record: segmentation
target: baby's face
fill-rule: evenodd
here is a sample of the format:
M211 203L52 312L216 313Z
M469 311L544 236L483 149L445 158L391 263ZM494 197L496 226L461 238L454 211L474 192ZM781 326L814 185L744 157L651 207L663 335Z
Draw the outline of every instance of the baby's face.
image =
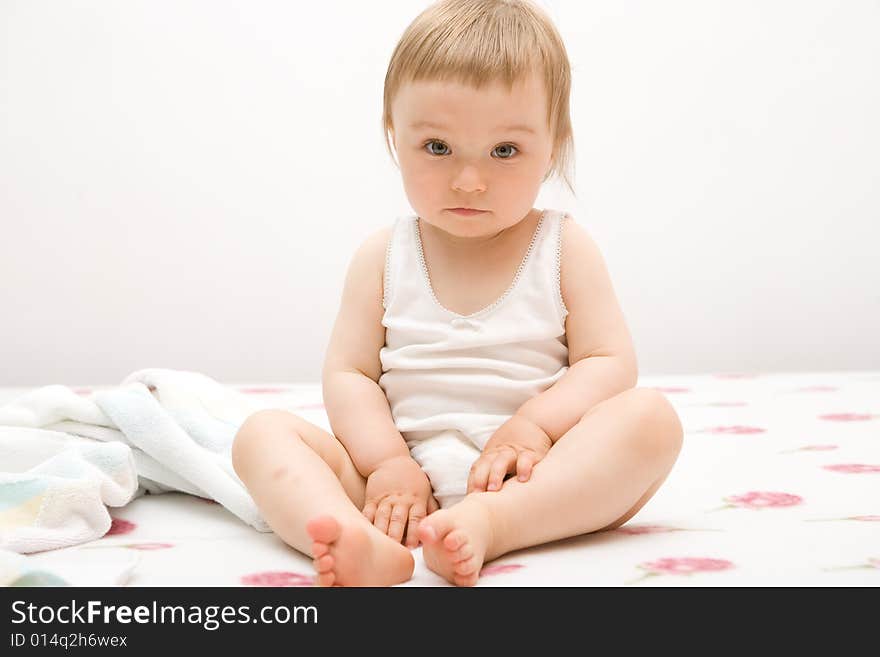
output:
M547 99L543 84L534 76L520 82L509 93L500 83L478 90L453 82L422 81L403 85L392 103L393 139L407 196L414 210L422 220L453 236L461 238L477 238L493 235L517 223L528 215L552 162L552 135L547 124ZM487 212L466 216L450 212L451 208L473 208Z

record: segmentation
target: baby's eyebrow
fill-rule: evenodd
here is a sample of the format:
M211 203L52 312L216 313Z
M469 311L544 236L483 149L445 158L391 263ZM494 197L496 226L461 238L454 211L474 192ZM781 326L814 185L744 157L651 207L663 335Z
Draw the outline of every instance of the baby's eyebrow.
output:
M510 126L498 126L494 130L511 132L515 131L524 132L532 134L536 134L536 131L531 127L527 125L514 125ZM448 127L428 121L419 121L410 124L410 128L413 129L428 128L442 130L446 130Z

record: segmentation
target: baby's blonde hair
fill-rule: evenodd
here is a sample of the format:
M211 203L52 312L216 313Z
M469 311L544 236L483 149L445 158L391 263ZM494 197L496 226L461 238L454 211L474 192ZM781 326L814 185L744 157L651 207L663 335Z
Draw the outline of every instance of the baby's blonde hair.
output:
M431 5L415 18L402 35L391 57L385 79L383 106L383 129L387 150L394 160L389 134L393 127L391 106L397 92L407 82L425 80L453 81L479 89L489 83L500 81L510 90L516 82L535 72L542 76L549 102L547 122L553 136L553 163L544 181L554 175L561 177L574 195L572 180L574 147L569 108L570 84L570 64L562 38L545 12L528 0L442 0Z

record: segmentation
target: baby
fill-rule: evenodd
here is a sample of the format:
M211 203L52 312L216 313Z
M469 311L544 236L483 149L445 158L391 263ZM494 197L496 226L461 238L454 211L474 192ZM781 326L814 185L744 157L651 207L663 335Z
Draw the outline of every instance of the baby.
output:
M635 349L600 252L586 230L563 212L532 207L542 183L555 174L566 179L573 151L569 112L570 70L564 43L546 14L527 0L442 0L422 12L404 32L390 60L384 88L384 134L393 144L407 197L415 212L368 236L352 256L323 369L323 397L333 435L291 413L270 408L253 414L243 423L233 443L233 465L272 529L289 545L314 559L318 585L386 586L408 581L415 567L411 549L421 546L426 565L454 585L476 585L483 564L511 551L623 525L653 496L677 461L683 430L673 407L658 390L639 388Z

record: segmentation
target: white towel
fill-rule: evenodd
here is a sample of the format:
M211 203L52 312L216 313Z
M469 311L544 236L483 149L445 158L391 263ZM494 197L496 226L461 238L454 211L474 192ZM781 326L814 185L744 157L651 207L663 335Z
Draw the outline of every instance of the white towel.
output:
M200 373L160 369L143 369L128 375L120 386L83 397L61 384L38 388L0 408L0 548L25 553L80 543L104 536L111 522L105 506L120 506L143 493L178 491L216 500L249 525L264 532L271 531L231 465L231 445L239 426L262 405Z
M111 527L111 518L106 507L125 505L137 491L137 475L130 448L121 443L102 443L54 431L26 428L0 428L0 548L22 553L28 553L69 546L101 537Z

